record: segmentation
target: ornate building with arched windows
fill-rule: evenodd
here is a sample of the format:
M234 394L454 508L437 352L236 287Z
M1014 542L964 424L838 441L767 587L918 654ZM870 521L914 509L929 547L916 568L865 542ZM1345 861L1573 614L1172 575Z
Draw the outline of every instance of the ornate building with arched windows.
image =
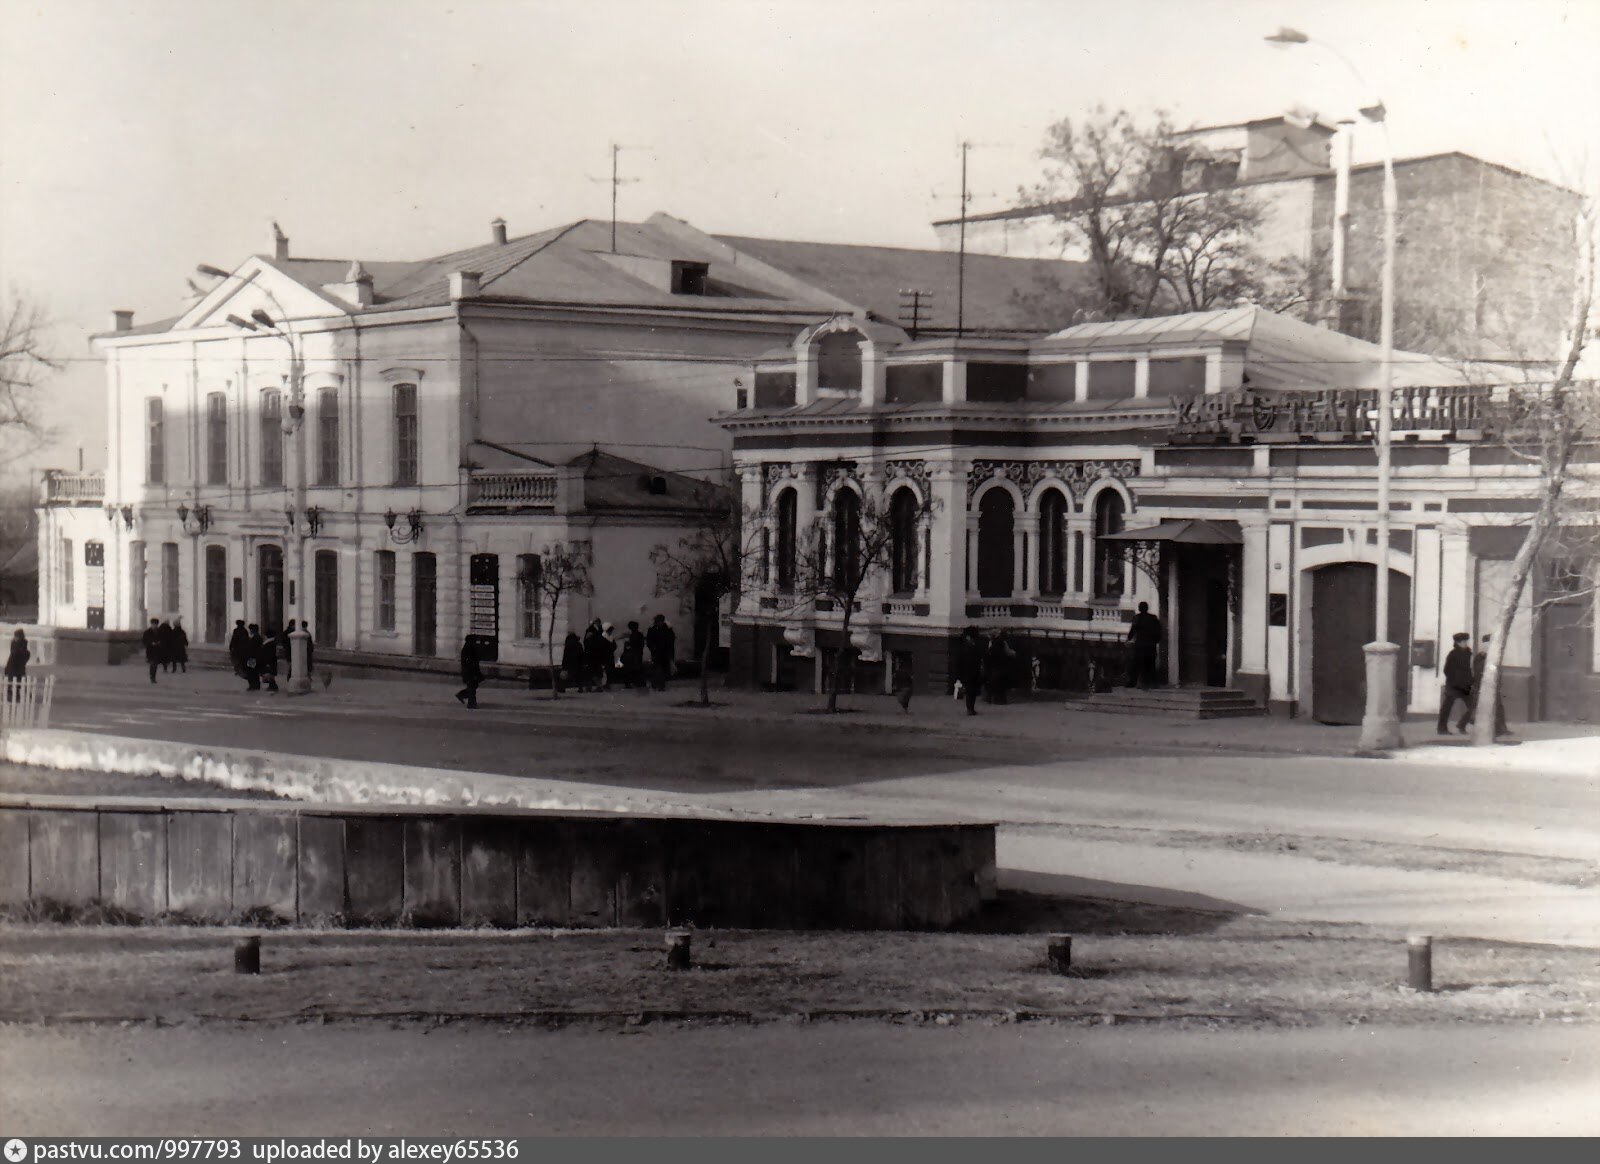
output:
M1374 410L1379 361L1376 346L1249 306L1195 315L1079 325L1041 339L919 338L880 322L842 315L810 329L757 365L752 406L725 415L747 512L762 524L766 557L733 616L733 673L756 685L823 689L832 654L844 648L843 612L805 586L806 548L864 514L888 524L887 548L851 613L854 688L887 691L906 671L921 692L948 691L953 642L965 625L1006 631L1020 653L1018 683L1080 691L1124 681L1128 624L1143 601L1163 620L1160 676L1170 685L1235 689L1264 709L1359 723L1363 697L1362 644L1372 639L1375 570L1391 570L1390 640L1402 644L1399 681L1412 711L1433 708L1452 633L1484 634L1500 612L1507 570L1537 496L1533 474L1498 437L1496 415L1523 374L1396 354L1390 553L1376 547ZM1592 594L1561 603L1545 570L1534 580L1540 617L1519 620L1507 649L1508 702L1514 718L1600 718L1600 664Z

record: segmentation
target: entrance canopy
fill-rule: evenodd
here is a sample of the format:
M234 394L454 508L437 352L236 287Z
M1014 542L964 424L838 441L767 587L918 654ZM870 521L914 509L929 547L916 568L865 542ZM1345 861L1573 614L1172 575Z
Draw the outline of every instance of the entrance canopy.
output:
M1109 541L1173 543L1195 545L1242 545L1242 535L1236 522L1225 520L1216 521L1196 519L1167 519L1153 526L1126 530L1113 534L1100 535L1098 540Z

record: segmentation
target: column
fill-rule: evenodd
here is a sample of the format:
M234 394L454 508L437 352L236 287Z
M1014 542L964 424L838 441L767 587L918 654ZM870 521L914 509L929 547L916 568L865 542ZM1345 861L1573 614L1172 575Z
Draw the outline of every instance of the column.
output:
M930 621L950 628L965 617L966 589L965 580L968 528L966 492L968 470L964 461L929 461L929 487L933 508L930 518L930 534L932 541L931 568L926 591L930 607Z
M1436 697L1439 680L1450 640L1440 621L1443 584L1440 572L1440 537L1437 528L1416 528L1413 532L1412 589L1413 624L1412 639L1434 642L1434 665L1430 668L1413 668L1411 674L1411 710L1426 710ZM1402 644L1402 648L1409 656L1411 644Z
M967 368L964 362L953 357L942 364L942 403L951 404L964 402L967 397Z

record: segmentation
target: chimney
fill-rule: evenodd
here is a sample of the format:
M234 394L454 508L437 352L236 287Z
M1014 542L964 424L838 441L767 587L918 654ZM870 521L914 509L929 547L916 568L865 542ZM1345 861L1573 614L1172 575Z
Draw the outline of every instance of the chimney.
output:
M353 260L346 272L342 283L322 285L325 291L354 305L363 307L370 306L374 303L373 277L362 265L359 260Z
M289 259L289 240L278 223L274 221L272 222L274 249L274 258L279 261Z
M472 271L456 271L449 274L449 289L451 302L475 297L480 294L481 273Z
M118 332L130 331L133 326L134 311L126 309L117 309L112 311L113 329Z
M491 224L493 242L497 245L504 245L507 241L507 225L505 219L496 217Z

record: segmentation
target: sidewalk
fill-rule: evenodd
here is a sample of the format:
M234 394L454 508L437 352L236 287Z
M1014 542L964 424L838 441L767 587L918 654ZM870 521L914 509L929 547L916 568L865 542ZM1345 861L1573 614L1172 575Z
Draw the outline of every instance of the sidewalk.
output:
M904 714L889 696L865 694L840 697L841 726L1006 741L1272 755L1348 757L1356 755L1361 728L1266 716L1204 721L1093 712L1080 703L1054 698L1025 698L1000 707L981 703L978 717L966 717L961 702L948 698L919 697ZM667 693L614 690L602 693L569 692L552 704L549 692L495 681L480 689L484 721L512 717L533 724L551 711L609 721L624 713L630 721L701 722L708 716L740 722L787 722L825 707L826 697L808 693L773 693L717 686L713 679L710 708L684 705L698 700L698 680L676 680ZM1481 770L1600 777L1600 725L1534 723L1514 725L1518 746L1472 747L1463 736L1436 737L1430 717L1413 716L1402 728L1408 746L1386 757L1391 762ZM338 676L327 689L317 682L308 697L276 696L286 709L306 698L321 712L409 709L450 712L456 682ZM94 704L98 692L132 700L152 691L143 667L59 666L29 669L55 675L58 716ZM193 668L186 674L161 675L154 693L160 698L173 685L195 694L242 697L243 683L224 670ZM254 694L250 698L268 704L274 697Z

